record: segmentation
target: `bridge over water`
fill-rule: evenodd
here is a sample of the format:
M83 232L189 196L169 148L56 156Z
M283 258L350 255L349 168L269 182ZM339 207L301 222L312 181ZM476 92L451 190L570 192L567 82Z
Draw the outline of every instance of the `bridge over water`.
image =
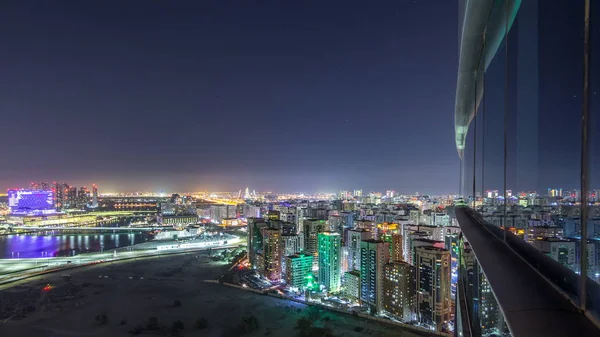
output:
M47 226L8 226L9 229L14 230L41 230L45 231L64 230L68 230L85 231L85 230L94 231L150 231L159 229L160 230L173 227L166 227L162 226L158 227L157 226L145 227L116 227L86 226L71 226L67 227Z

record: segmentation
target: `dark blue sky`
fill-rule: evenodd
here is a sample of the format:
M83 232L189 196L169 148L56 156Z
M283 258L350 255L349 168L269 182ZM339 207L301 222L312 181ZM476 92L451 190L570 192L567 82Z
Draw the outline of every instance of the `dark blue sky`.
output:
M212 1L57 1L13 1L3 4L0 16L0 45L3 51L0 61L0 98L4 143L0 174L0 187L19 187L36 180L66 181L76 185L98 183L103 191L148 190L236 190L247 187L259 190L317 192L353 188L369 190L395 189L402 192L446 193L456 192L459 164L454 146L453 117L458 52L457 1L394 0L390 1L275 1Z

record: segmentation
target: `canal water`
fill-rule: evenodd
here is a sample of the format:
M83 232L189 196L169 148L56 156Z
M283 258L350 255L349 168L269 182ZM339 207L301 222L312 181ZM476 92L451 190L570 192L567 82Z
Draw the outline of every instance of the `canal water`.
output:
M93 233L87 234L64 234L56 231L51 232L11 235L0 236L0 258L30 258L47 257L72 256L88 252L95 252L133 245L147 241L142 233L105 233L97 234Z

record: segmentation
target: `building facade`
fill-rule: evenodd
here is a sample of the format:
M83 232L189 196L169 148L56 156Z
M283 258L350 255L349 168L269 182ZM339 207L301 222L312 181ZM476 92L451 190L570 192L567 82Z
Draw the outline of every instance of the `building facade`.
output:
M337 292L340 290L341 282L341 237L338 233L332 232L323 232L318 234L318 266L319 264L318 280L320 284L324 285L329 292Z
M397 261L388 263L384 267L384 271L383 290L384 294L383 303L383 309L395 318L404 322L409 322L415 320L416 304L416 271L415 267L405 262Z
M383 308L383 272L384 266L389 260L389 243L379 240L370 239L361 241L360 260L361 294L360 293L361 302L367 305L372 313L380 313Z
M429 246L423 246L415 248L416 254L415 264L416 270L417 294L417 314L419 321L423 324L432 328L437 331L441 331L445 329L450 320L451 308L450 264L450 252L446 249Z
M354 271L349 271L344 273L342 279L342 296L353 302L359 302L360 298L360 272L356 270L352 270Z
M264 273L265 277L272 281L279 281L281 278L281 270L282 252L281 235L279 229L270 227L271 228L264 228L262 232L263 238Z
M312 270L313 256L306 254L294 254L292 255L286 256L285 261L286 266L285 279L286 284L290 287L293 287L298 289L302 289L306 286L307 282L307 277L312 274Z

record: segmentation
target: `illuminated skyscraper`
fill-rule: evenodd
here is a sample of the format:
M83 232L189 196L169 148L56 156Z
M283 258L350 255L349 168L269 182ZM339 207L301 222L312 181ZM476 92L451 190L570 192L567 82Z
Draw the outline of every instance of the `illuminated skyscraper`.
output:
M272 228L266 228L262 229L263 243L264 271L265 277L272 281L279 281L281 278L281 270L282 252L281 235L279 229L270 227Z
M287 266L285 262L287 256L294 255L303 252L303 236L295 234L287 234L282 232L281 238L282 248L282 275L285 275Z
M80 187L79 191L77 193L77 199L75 204L76 208L84 208L89 203L91 198L91 194L87 187L83 186L85 187Z
M417 231L413 232L409 231L403 236L404 240L404 244L403 248L404 260L409 263L415 265L414 257L415 258L414 240L419 239L427 239L431 237L430 233L423 231Z
M307 284L309 275L312 275L313 256L305 254L293 254L285 257L286 268L285 277L286 284L290 287L294 287L299 289L303 289Z
M96 184L93 184L92 187L92 198L91 207L93 208L97 208L98 206L98 189Z
M416 307L416 271L415 267L405 262L390 262L384 266L384 272L383 289L384 295L383 306L385 311L399 320L406 322L414 320Z
M367 304L372 313L380 313L383 308L383 275L384 265L389 262L389 243L379 240L370 240L361 241L360 256L361 298L362 304Z
M341 280L341 237L338 233L330 232L323 232L318 234L318 267L319 265L318 279L319 283L325 286L328 291L332 292L336 292L340 290Z
M402 235L398 234L392 234L391 251L390 261L403 261L403 239Z
M248 248L247 248L249 260L252 267L257 267L256 253L262 253L263 245L263 240L262 229L267 227L267 223L261 218L247 218L248 232Z
M281 212L279 211L274 210L270 210L266 212L265 217L269 220L280 220L281 214Z
M325 220L311 219L306 219L303 223L304 246L304 253L309 254L315 256L313 266L315 270L318 266L318 262L317 258L318 252L318 233L325 231L326 222Z
M57 210L62 210L60 209L68 208L67 206L68 202L69 190L70 188L68 184L64 183L58 183L54 183L55 206Z
M350 300L357 303L360 299L360 273L357 269L352 271L344 272L342 279L342 295Z
M361 241L365 240L374 239L373 233L365 229L351 229L347 231L346 248L348 262L347 263L347 267L348 271L356 270L360 270L360 253Z
M417 287L417 314L420 322L431 327L437 331L442 331L450 319L451 290L450 281L450 251L440 248L429 246L415 247L416 256L415 260Z
M65 208L70 209L77 208L78 201L78 197L77 188L74 186L69 186L68 190L67 191L67 199L65 203Z

